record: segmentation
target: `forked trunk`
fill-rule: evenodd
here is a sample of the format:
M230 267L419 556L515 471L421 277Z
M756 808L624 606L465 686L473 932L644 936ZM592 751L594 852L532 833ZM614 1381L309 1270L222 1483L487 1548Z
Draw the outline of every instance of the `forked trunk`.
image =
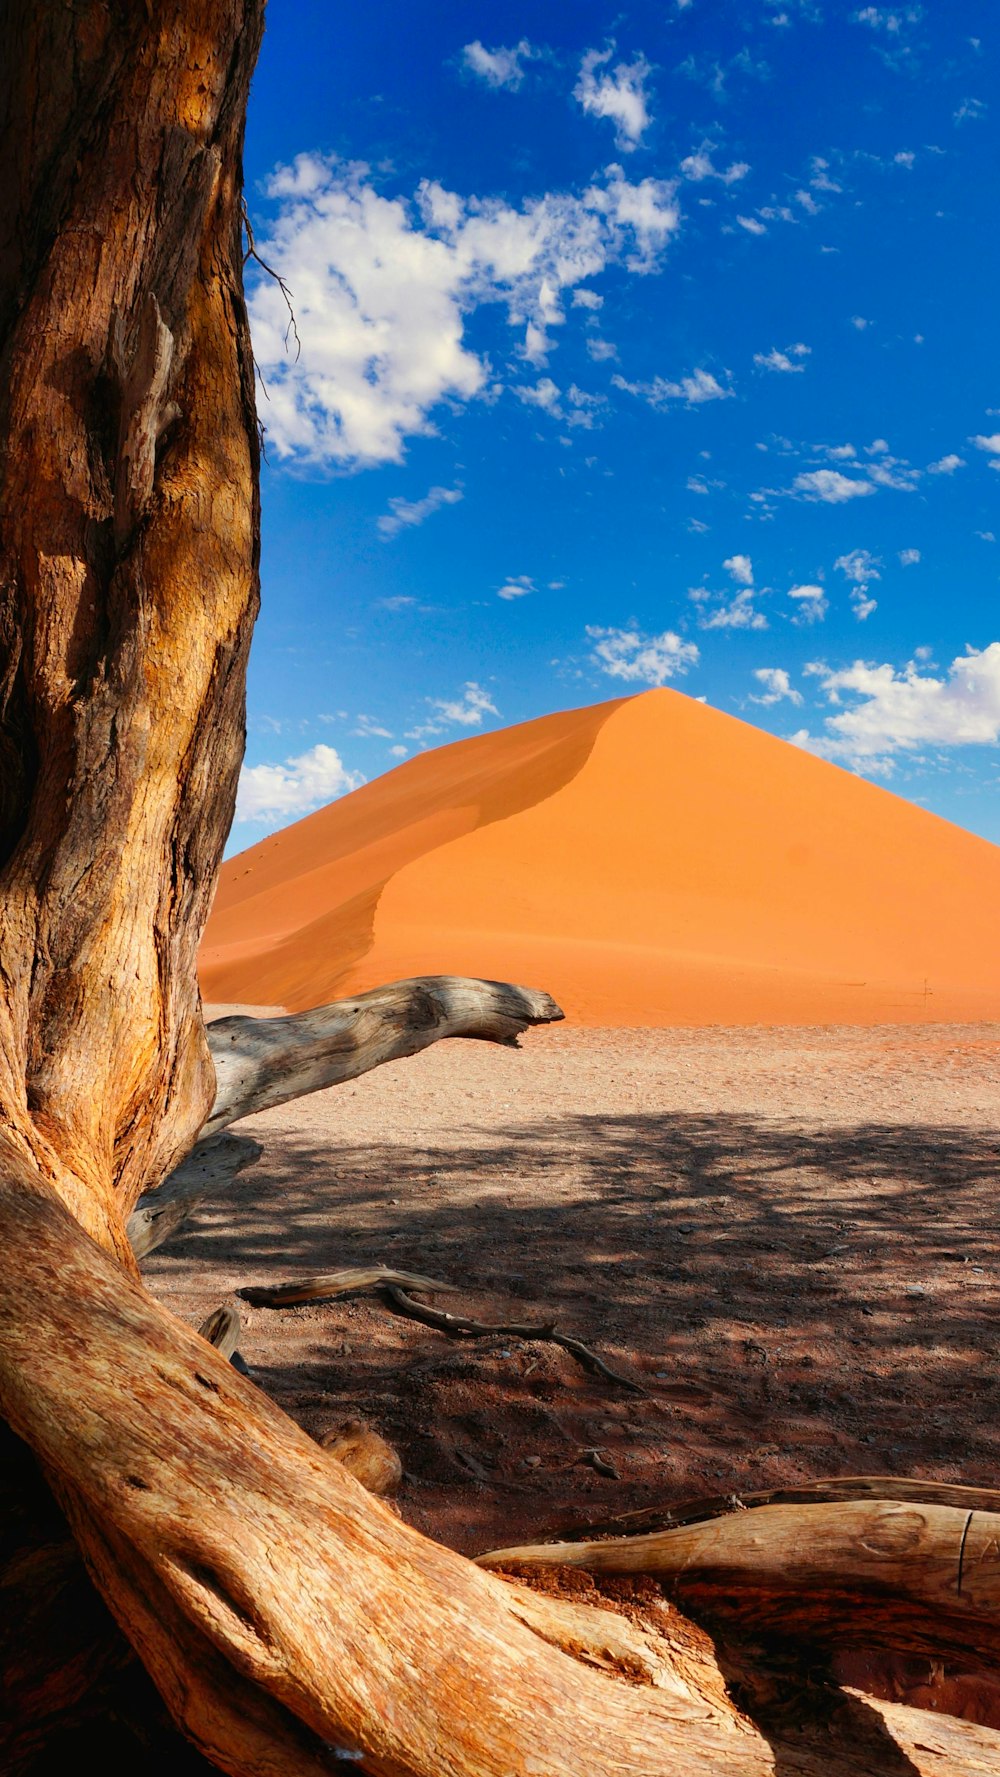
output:
M0 16L0 869L0 1412L41 1463L98 1590L180 1726L219 1768L246 1777L309 1777L347 1763L383 1777L687 1777L984 1771L997 1766L994 1735L806 1686L794 1707L754 1722L735 1706L706 1637L655 1601L628 1616L536 1594L484 1571L411 1531L202 1340L144 1292L125 1230L131 1210L187 1155L211 1110L216 1088L196 995L195 955L231 814L243 739L244 668L257 597L257 453L251 360L242 290L240 152L246 97L263 21L261 0L8 0ZM102 1672L128 1656L64 1540L23 1445L2 1444L6 1547L0 1546L0 1673L8 1690L1 1767L14 1771L93 1695ZM341 1028L323 1018L309 1033L312 1084ZM747 1659L742 1693L757 1707Z

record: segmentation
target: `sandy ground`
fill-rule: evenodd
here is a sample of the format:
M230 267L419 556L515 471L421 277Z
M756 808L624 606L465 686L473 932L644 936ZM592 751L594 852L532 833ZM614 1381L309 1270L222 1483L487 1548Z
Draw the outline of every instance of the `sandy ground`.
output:
M436 1304L489 1320L556 1320L648 1391L637 1395L587 1372L553 1345L503 1335L458 1341L399 1316L376 1293L279 1311L244 1306L242 1351L260 1385L317 1436L352 1416L367 1419L399 1448L405 1468L401 1511L428 1534L469 1552L654 1503L839 1474L882 1473L995 1485L1000 1468L1000 1245L996 1209L1000 1146L1000 1026L582 1031L560 1028L529 1035L521 1052L457 1041L240 1126L264 1142L264 1158L144 1266L154 1293L194 1324L242 1286L372 1261L425 1272L462 1286Z

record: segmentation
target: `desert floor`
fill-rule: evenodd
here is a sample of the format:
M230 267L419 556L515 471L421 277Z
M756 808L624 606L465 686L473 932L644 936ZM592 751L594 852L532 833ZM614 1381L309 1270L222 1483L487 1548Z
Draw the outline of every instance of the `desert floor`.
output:
M528 1035L521 1051L457 1041L240 1125L264 1143L264 1158L145 1265L154 1293L194 1324L243 1286L376 1261L460 1285L435 1305L491 1322L555 1320L647 1391L636 1394L585 1370L559 1347L516 1336L457 1340L400 1316L378 1293L281 1310L242 1305L242 1351L258 1383L316 1436L358 1416L382 1431L400 1451L406 1475L398 1504L407 1518L434 1537L470 1552L658 1503L840 1474L881 1473L994 1485L1000 1469L1000 1294L1000 1026L918 1028L547 1031Z

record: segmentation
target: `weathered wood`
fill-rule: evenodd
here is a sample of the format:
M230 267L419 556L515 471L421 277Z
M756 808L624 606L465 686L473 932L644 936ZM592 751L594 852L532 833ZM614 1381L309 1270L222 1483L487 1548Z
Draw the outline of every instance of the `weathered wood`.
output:
M137 1260L148 1256L177 1231L200 1202L231 1183L240 1172L257 1161L262 1153L261 1145L253 1139L225 1134L200 1141L157 1190L141 1197L127 1223L128 1240Z
M403 1466L398 1454L384 1437L360 1420L352 1420L320 1439L320 1445L327 1455L341 1463L367 1491L380 1497L392 1497L398 1490L403 1478Z
M683 1605L761 1630L780 1628L823 1642L844 1642L950 1655L1000 1656L1000 1514L941 1505L862 1500L808 1505L769 1505L667 1530L611 1540L528 1545L479 1556L479 1565L489 1568L512 1564L581 1568L593 1574L652 1574L670 1583L671 1594Z
M701 1522L766 1505L799 1505L868 1500L947 1505L967 1511L1000 1512L1000 1490L894 1476L870 1475L829 1478L823 1477L789 1487L707 1496L605 1516L589 1516L585 1521L566 1519L540 1539L545 1542L590 1540L595 1537L627 1536Z
M223 1305L211 1312L198 1328L199 1335L218 1350L222 1356L231 1360L238 1347L241 1333L240 1318L236 1310L229 1305Z
M547 993L510 984L462 977L438 976L404 980L300 1014L273 1019L232 1016L213 1021L206 1032L216 1071L216 1098L203 1132L207 1136L250 1114L347 1081L389 1061L406 1058L445 1038L473 1038L516 1047L518 1037L531 1026L562 1020L563 1013Z
M564 1016L548 994L507 984L458 977L429 977L395 983L361 996L290 1017L259 1019L235 1015L214 1021L207 1028L207 1039L216 1071L216 1099L199 1142L160 1187L139 1199L127 1227L136 1258L145 1257L177 1230L198 1201L224 1187L254 1156L248 1151L239 1165L231 1164L236 1154L218 1141L219 1131L255 1112L350 1080L389 1061L405 1058L439 1040L466 1037L512 1045L529 1026L560 1020Z
M345 1268L336 1272L314 1275L308 1278L274 1286L245 1286L238 1293L251 1304L279 1308L329 1298L378 1285L401 1285L434 1292L450 1292L456 1288L452 1284L378 1265Z

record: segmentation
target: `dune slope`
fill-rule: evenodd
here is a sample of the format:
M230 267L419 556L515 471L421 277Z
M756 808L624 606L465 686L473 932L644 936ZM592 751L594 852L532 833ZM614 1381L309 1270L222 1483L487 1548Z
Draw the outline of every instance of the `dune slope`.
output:
M995 933L1000 891L1000 849L820 760L686 697L663 690L523 725L426 754L229 863L203 950L203 989L210 999L260 999L299 1008L409 974L455 971L523 981L549 988L577 1023L607 1025L972 1021L1000 1018L1000 958Z

